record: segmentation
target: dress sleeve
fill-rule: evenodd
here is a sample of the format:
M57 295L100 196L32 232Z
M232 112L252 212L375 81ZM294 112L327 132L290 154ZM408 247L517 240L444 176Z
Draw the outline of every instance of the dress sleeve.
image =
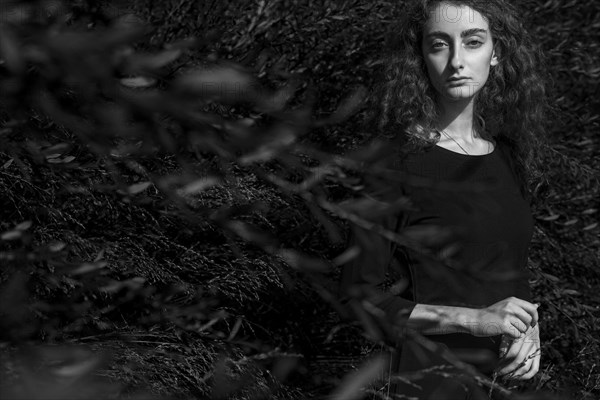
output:
M364 299L383 312L386 320L393 325L408 317L417 303L399 296L406 290L409 281L407 276L400 277L392 271L391 265L397 262L395 255L396 247L392 242L375 232L360 227L354 226L351 233L350 246L356 246L359 250L358 256L343 266L340 289L342 299L347 301L353 298ZM405 224L407 219L403 212L400 216L394 215L389 215L370 220L389 230L395 231Z
M518 281L515 286L515 296L526 301L531 302L533 301L532 291L529 283L530 273L526 266L527 266L528 257L526 253L521 262L524 270L524 274ZM514 159L510 156L508 146L503 140L498 140L498 146L504 159L508 164L514 180L518 186L519 179L515 171ZM525 193L521 189L521 195L531 209L531 198L529 194ZM529 248L530 243L528 245Z
M525 275L522 279L520 279L516 285L516 297L529 302L533 302L533 298L529 281L529 277L530 273L526 270Z

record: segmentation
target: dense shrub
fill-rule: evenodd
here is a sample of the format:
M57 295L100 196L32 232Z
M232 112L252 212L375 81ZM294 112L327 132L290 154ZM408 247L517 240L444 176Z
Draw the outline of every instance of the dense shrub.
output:
M0 222L2 383L0 394L21 398L74 398L172 396L179 398L307 398L331 393L337 385L339 399L355 388L343 376L359 366L375 345L363 339L359 326L341 321L331 296L345 246L347 218L358 224L357 216L339 204L359 191L357 165L378 153L364 144L374 133L359 128L357 111L376 74L385 24L401 11L402 1L252 1L184 2L76 2L68 6L53 2L16 2L3 17L0 45L1 131L0 178L2 218ZM548 184L535 205L537 224L531 255L534 294L542 304L543 367L537 378L514 389L528 392L541 389L593 399L600 391L598 324L598 225L598 104L598 44L590 39L598 24L598 5L593 2L570 3L529 1L525 4L530 22L548 54L554 81L557 117L548 150ZM363 379L349 378L364 384L374 365L363 368Z

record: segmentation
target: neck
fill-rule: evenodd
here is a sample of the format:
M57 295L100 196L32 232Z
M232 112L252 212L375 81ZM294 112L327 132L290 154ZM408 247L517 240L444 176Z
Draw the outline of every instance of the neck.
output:
M460 139L466 143L472 144L475 138L473 126L474 104L473 98L463 101L457 101L453 102L447 101L439 101L440 111L440 115L438 119L438 127L456 139Z

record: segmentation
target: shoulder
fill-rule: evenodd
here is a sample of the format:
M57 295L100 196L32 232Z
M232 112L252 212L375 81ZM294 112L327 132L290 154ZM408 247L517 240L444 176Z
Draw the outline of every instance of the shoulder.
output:
M438 157L436 150L436 146L434 142L419 140L418 142L408 143L401 146L397 149L395 156L396 165L398 168L408 172L414 167L433 163Z
M502 152L504 156L509 157L513 157L513 155L514 149L517 145L508 138L504 136L498 136L493 138L496 145L500 150Z
M495 139L496 150L504 162L508 164L514 175L515 172L515 162L514 151L513 147L505 137L499 137Z
M517 162L515 154L517 150L515 147L519 145L511 143L508 139L500 137L497 140L498 151L501 157L508 167L516 184L519 188L521 194L525 200L531 203L532 199L531 193L527 187L526 182L523 181L524 178L518 173Z

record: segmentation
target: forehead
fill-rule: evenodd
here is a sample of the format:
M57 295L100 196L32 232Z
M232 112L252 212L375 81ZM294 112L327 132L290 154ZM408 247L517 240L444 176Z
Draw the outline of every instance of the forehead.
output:
M459 33L465 30L477 28L482 29L489 30L489 24L485 17L477 11L465 5L459 5L448 2L439 2L430 11L424 29L425 33L435 31L441 31L450 33L455 32Z

